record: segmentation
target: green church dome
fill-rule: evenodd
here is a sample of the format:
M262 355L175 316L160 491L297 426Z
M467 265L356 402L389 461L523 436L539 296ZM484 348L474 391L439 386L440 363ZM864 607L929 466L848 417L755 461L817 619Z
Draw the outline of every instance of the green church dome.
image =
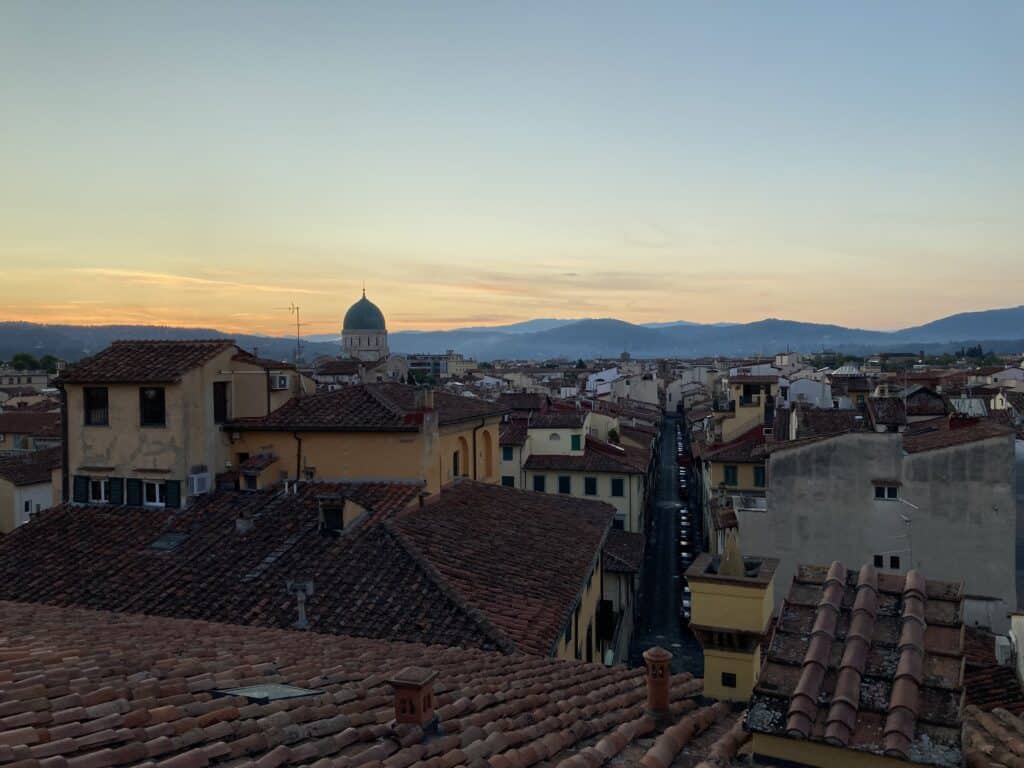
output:
M343 323L343 331L382 331L386 330L384 315L378 307L367 299L364 292L362 298L350 307L345 315Z

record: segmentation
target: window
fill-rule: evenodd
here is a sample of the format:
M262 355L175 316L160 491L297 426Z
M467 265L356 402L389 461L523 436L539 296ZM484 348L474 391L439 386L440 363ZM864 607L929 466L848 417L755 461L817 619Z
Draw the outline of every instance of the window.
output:
M880 568L884 567L884 559L882 555L874 555L873 560L873 564L876 568Z
M577 434L573 434L571 437L571 450L577 451L581 450L581 435Z
M559 441L561 436L557 433L551 433L549 436L549 440L552 441Z
M620 497L624 496L624 480L621 478L613 478L611 481L611 495L614 497Z
M558 476L558 492L561 494L571 494L571 476Z
M625 521L623 517L616 516L613 521L613 526L612 526L614 530L625 530Z
M754 483L755 487L765 487L766 471L764 466L754 466Z
M515 487L515 480L514 476L506 475L501 476L501 485L507 487Z
M157 426L161 427L166 425L165 402L165 390L161 387L145 387L140 389L140 425L145 426Z
M728 465L724 467L725 483L728 486L738 486L738 467L735 465Z
M723 687L730 688L736 688L737 682L736 676L734 673L723 672L721 675L721 683Z
M533 490L539 492L545 492L546 488L545 479L546 479L544 475L533 475Z
M31 514L31 509L32 503L30 500L26 500L23 506L23 510L25 514Z
M157 507L163 507L166 503L166 484L159 481L148 481L143 481L143 500L144 506Z
M249 473L244 475L244 484L246 490L258 490L258 475L253 473Z
M452 474L456 477L460 475L459 468L459 451L454 451L452 455Z
M229 418L229 403L228 399L229 395L229 382L214 382L213 387L214 422L218 424L225 423Z
M899 496L899 486L892 484L876 484L874 487L874 498L877 500L898 500Z
M502 446L502 461L512 461L514 458L514 450L512 446Z
M95 478L90 480L89 485L89 503L107 503L110 499L110 481L106 479Z
M890 557L890 569L896 570L900 569L900 557L894 555Z
M586 496L593 496L597 495L597 477L586 477L584 480L584 491Z
M107 387L85 387L83 391L85 418L85 426L105 426L109 424L108 391Z

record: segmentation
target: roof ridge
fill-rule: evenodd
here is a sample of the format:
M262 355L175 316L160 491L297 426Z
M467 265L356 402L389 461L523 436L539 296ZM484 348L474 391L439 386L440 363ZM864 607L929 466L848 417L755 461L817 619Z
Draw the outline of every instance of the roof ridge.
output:
M506 653L518 653L519 649L507 634L492 623L483 612L467 603L464 598L445 578L415 544L395 527L390 519L385 519L378 524L413 561L440 591L471 618L488 638L495 642L499 649Z
M405 418L410 413L380 390L380 385L368 384L363 384L362 387L367 394L382 406L388 409L395 415L401 418Z

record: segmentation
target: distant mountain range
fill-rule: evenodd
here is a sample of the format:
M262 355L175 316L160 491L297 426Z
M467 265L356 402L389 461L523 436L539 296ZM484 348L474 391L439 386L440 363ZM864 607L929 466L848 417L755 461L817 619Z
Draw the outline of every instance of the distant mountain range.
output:
M687 357L771 354L788 349L805 352L829 349L854 354L888 351L926 351L934 353L979 343L996 352L1024 352L1024 306L952 315L923 325L888 332L776 319L744 323L703 324L681 321L637 325L614 319L538 319L499 327L471 327L440 331L403 331L389 334L389 344L393 353L442 352L451 349L481 361L499 358L525 359L614 357L625 351L636 357ZM216 330L151 326L83 326L0 323L0 359L22 351L40 355L50 353L71 361L94 353L118 338L212 338L230 336L242 346L274 359L293 359L295 338L222 333ZM305 358L339 354L338 335L309 336L303 342Z

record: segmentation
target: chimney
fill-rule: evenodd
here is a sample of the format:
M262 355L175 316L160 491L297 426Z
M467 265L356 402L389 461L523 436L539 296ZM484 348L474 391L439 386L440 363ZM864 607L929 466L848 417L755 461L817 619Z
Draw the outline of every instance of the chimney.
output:
M643 653L646 669L647 707L648 713L657 719L669 716L669 701L672 653L656 645Z
M408 724L421 727L426 730L436 722L434 711L435 704L433 690L433 682L438 672L420 667L406 667L388 681L395 691L394 707L396 724Z

